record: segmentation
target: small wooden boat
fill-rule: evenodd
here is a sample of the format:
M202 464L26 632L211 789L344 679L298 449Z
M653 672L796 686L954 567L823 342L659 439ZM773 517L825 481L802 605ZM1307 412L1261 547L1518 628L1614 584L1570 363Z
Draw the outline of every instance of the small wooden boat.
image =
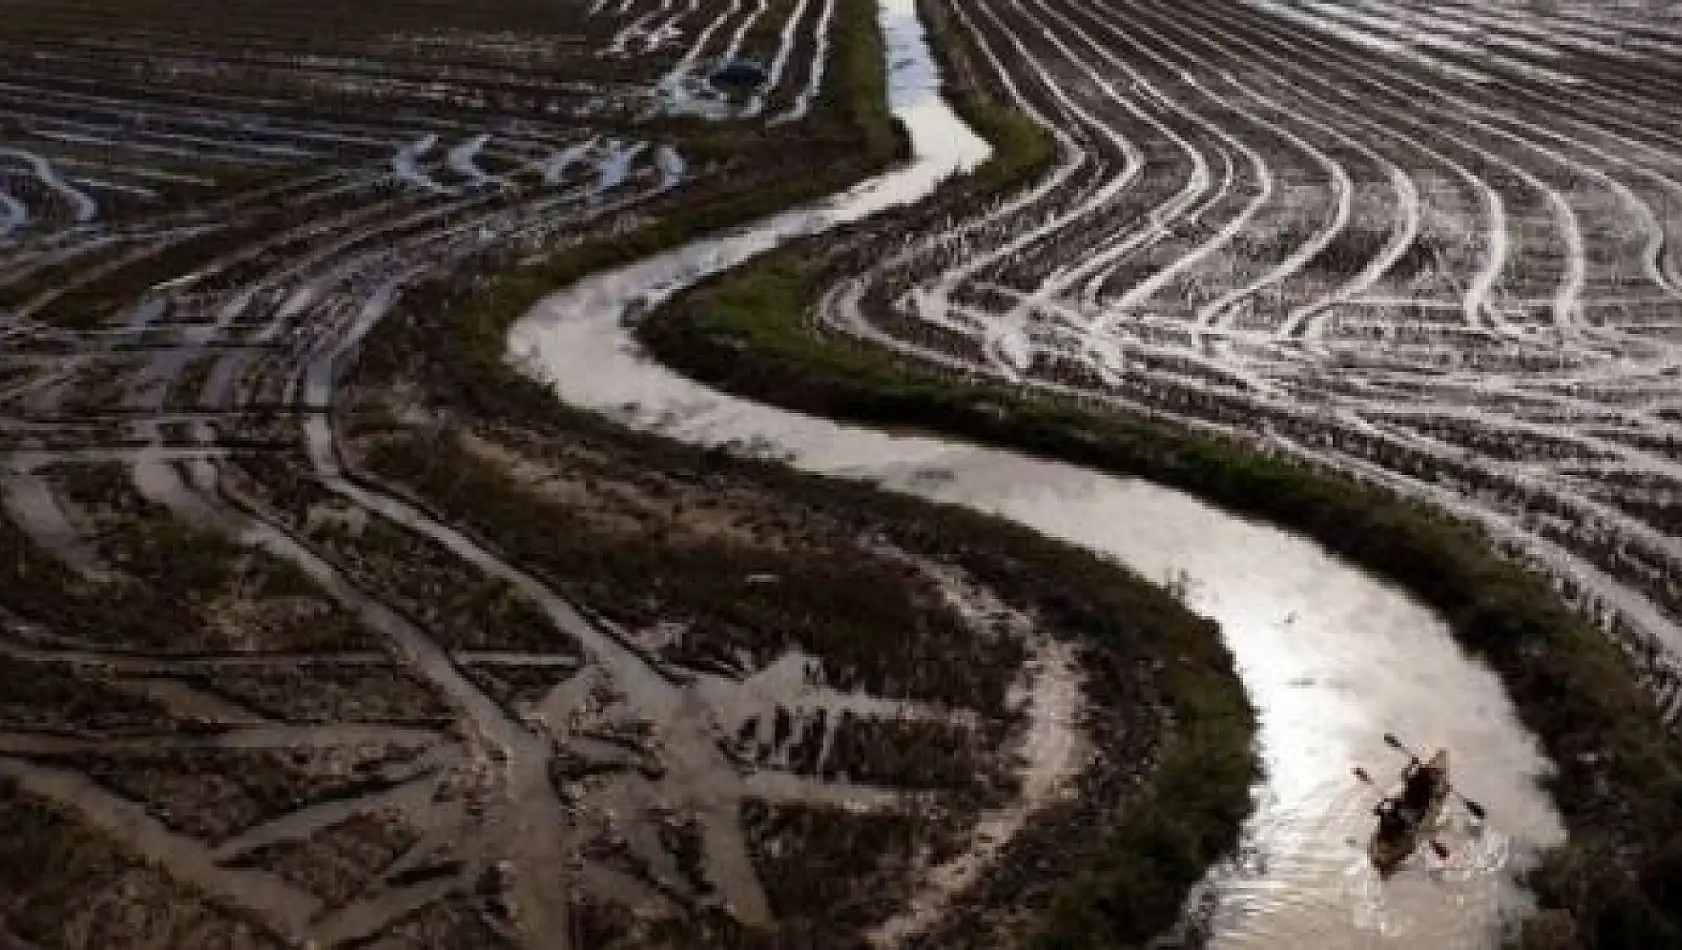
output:
M1407 809L1401 809L1407 824L1400 832L1386 836L1382 827L1374 832L1368 847L1369 858L1382 879L1386 879L1394 874L1400 866L1417 848L1421 842L1429 840L1450 793L1448 752L1440 749L1424 766L1435 770L1437 776L1431 798L1422 812L1415 814Z

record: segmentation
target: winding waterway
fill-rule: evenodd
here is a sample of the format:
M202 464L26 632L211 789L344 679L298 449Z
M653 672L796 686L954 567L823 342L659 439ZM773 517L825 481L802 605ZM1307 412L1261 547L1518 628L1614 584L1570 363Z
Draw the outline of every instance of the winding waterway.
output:
M1561 822L1536 780L1548 767L1492 673L1458 649L1440 618L1405 594L1330 556L1314 542L1232 515L1165 488L943 439L896 436L749 403L702 387L645 358L624 326L623 315L778 245L928 194L941 179L985 160L988 147L945 105L912 0L883 0L880 17L887 36L891 106L912 134L914 161L827 201L582 282L543 302L514 328L509 345L523 367L548 379L564 400L689 443L766 445L808 472L871 480L893 489L991 512L1115 558L1149 578L1184 580L1190 607L1219 621L1258 714L1265 774L1238 858L1212 870L1194 918L1224 947L1282 946L1298 940L1317 948L1385 946L1482 947L1496 943L1501 918L1525 905L1512 877L1528 852L1562 838ZM1403 763L1379 738L1387 730L1425 747L1450 747L1459 785L1489 809L1489 826L1475 829L1459 817L1443 839L1453 852L1446 863L1417 855L1397 878L1380 885L1362 853L1376 793L1351 777L1355 765L1383 778Z

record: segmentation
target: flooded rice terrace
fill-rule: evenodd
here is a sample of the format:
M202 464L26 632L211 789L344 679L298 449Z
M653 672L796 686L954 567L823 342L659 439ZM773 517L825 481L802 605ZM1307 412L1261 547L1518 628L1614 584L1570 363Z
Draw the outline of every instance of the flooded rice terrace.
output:
M1193 608L1219 621L1261 718L1265 779L1238 858L1213 871L1195 901L1182 938L1210 937L1215 946L1280 946L1301 940L1324 947L1407 946L1481 947L1495 944L1502 919L1526 906L1512 879L1529 853L1562 837L1559 821L1535 780L1549 768L1514 717L1495 677L1463 654L1431 612L1294 536L1236 518L1174 492L1060 465L934 439L893 436L736 400L687 381L640 355L624 316L787 239L879 210L886 201L912 201L949 171L973 166L982 156L971 136L952 132L954 119L940 100L917 24L900 3L883 4L893 62L892 102L911 132L917 157L912 164L808 212L795 212L583 282L542 304L514 329L510 346L522 366L542 375L567 402L600 410L666 436L709 445L748 445L816 473L874 481L897 490L994 512L1120 560L1145 576L1179 583ZM1455 776L1496 817L1486 826L1460 818L1450 823L1448 860L1420 859L1388 884L1379 883L1364 855L1375 794L1350 774L1359 765L1385 781L1404 763L1379 737L1392 730L1418 744L1455 749Z

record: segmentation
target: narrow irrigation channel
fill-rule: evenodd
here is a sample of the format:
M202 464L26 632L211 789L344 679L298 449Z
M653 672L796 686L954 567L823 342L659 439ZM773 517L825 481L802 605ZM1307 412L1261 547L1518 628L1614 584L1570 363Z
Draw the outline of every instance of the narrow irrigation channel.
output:
M1211 872L1187 925L1220 946L1276 946L1310 936L1315 947L1373 946L1477 947L1497 942L1502 915L1523 911L1524 899L1513 880L1527 853L1561 839L1561 822L1537 782L1549 766L1517 720L1495 676L1460 650L1433 612L1394 589L1331 557L1311 541L1224 513L1181 493L1060 464L933 438L897 436L784 411L718 394L641 356L628 319L682 288L783 243L923 196L950 173L978 165L988 149L943 102L921 26L909 0L884 0L880 13L887 38L891 105L911 133L914 161L829 201L584 281L542 303L513 329L509 346L523 367L547 379L564 400L689 443L750 445L820 474L869 480L912 494L996 513L1118 559L1141 574L1180 585L1193 608L1219 621L1259 715L1265 777L1238 856ZM1397 878L1381 886L1366 864L1363 851L1374 793L1350 776L1357 764L1382 777L1403 763L1379 739L1385 731L1454 750L1456 779L1488 808L1492 820L1480 829L1459 820L1444 840L1453 850L1446 864L1419 857Z

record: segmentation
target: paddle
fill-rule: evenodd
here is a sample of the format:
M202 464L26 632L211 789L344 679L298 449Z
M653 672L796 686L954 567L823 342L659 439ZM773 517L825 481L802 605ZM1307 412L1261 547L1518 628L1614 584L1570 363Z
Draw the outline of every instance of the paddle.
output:
M1486 818L1487 814L1483 806L1465 795L1451 783L1448 788L1460 799L1467 809L1475 818L1482 820ZM1397 737L1390 733L1385 733L1383 737L1385 742L1394 748L1407 754L1415 761L1419 761L1419 756L1401 742Z
M1450 855L1449 849L1433 836L1429 841L1430 846L1440 859L1446 861ZM1375 782L1363 767L1357 766L1353 769L1355 776L1365 783L1376 786Z

